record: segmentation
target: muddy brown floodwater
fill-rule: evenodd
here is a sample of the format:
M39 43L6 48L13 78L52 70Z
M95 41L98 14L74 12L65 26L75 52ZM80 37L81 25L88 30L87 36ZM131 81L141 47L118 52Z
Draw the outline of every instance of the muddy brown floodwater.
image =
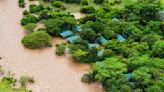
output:
M80 80L81 76L86 72L91 68L87 65L78 64L74 64L71 59L67 56L65 56L59 57L54 54L55 47L42 49L38 50L29 50L24 48L21 43L21 40L24 35L24 30L20 25L20 20L22 17L22 13L24 9L19 8L17 4L17 0L0 0L0 55L2 58L2 60L0 60L0 64L6 71L10 71L16 75L14 76L18 78L23 75L33 76L36 82L28 87L29 88L33 90L33 92L103 92L101 86L97 83L90 85L83 84ZM64 41L63 40L59 38L55 38L52 40L54 45L62 41Z

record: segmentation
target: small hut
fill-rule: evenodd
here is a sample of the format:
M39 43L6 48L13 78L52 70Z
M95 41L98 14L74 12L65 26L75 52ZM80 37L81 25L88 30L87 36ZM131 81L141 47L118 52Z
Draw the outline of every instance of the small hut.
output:
M70 30L64 30L64 31L60 33L60 36L64 38L66 38L73 35L73 32Z

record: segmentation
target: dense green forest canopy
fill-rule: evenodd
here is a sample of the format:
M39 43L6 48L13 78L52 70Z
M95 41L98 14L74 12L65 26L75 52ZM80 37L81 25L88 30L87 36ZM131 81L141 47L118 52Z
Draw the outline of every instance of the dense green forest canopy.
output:
M29 34L30 40L26 40L29 46L37 43L39 38L34 35L40 33L44 32L52 36L59 36L62 31L68 29L73 31L73 34L80 35L81 39L79 39L68 45L69 52L74 60L81 63L88 63L93 66L91 72L83 76L82 80L86 82L91 83L96 81L100 81L107 92L163 92L164 88L164 19L162 18L164 15L163 11L164 5L164 0L41 0L39 5L30 5L29 11L24 11L24 16L20 23L24 26L30 23L41 23L45 25L45 28L39 28L36 32ZM73 9L74 5L80 9L76 12L80 12L86 15L86 16L80 19L76 20L68 9ZM65 45L61 44L58 45L57 53L60 55L64 54ZM81 27L82 30L78 32L73 29L77 25ZM98 41L101 36L101 39L106 39L103 44ZM92 47L88 44L100 44L98 45ZM96 54L102 51L104 51L100 54ZM43 41L47 42L45 38ZM23 41L24 45L26 46L25 42ZM119 40L120 36L122 40ZM66 6L70 6L69 8Z

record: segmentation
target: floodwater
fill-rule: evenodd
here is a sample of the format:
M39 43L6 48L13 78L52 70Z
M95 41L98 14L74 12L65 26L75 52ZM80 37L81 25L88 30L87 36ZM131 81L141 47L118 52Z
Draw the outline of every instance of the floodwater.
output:
M54 54L55 47L48 48L37 50L30 50L26 49L22 46L21 41L22 37L25 35L24 30L20 25L20 20L22 17L22 12L24 9L19 8L17 4L17 0L0 0L0 55L2 58L0 61L0 66L1 64L5 71L10 71L15 74L15 77L18 78L23 75L32 76L34 77L35 83L30 85L28 88L33 90L33 92L103 92L101 86L97 83L91 85L87 85L81 82L80 79L83 74L88 71L89 71L90 67L87 65L78 64L74 63L73 62L67 55L59 57ZM52 40L54 45L65 40L63 40L59 38L55 38Z

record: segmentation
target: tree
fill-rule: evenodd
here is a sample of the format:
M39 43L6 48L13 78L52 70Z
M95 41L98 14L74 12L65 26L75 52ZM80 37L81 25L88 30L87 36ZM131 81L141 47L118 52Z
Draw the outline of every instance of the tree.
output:
M27 14L29 15L25 15L21 21L21 25L23 26L28 24L29 23L37 23L39 21L37 17L31 14Z
M141 40L143 42L147 42L149 44L150 48L151 48L154 43L158 40L160 40L161 37L159 35L155 34L148 34L144 36Z
M42 10L43 8L43 7L39 5L31 4L29 7L29 11L32 13L36 13Z
M39 32L35 32L30 34L26 36L22 39L22 42L24 46L30 49L35 49L44 47L48 47L52 45L51 44L50 38L51 38L46 32L42 31L37 31Z
M19 0L18 3L19 3L19 7L23 7L21 8L25 7L25 0Z
M53 36L58 35L59 35L59 33L63 31L65 29L71 29L75 26L76 22L76 20L72 17L58 17L54 19L50 19L46 21L45 20L45 25L47 30L49 34Z
M28 33L32 33L35 28L36 28L36 24L34 23L28 23L28 24L24 26L24 27L27 32Z
M147 92L162 92L163 91L161 87L157 85L153 85L153 86L148 87Z
M105 0L94 0L94 3L98 4L102 4Z
M84 30L80 32L80 36L85 40L89 41L90 42L94 42L96 37L96 33L90 28L86 28L88 29L82 29Z
M59 43L61 44L57 44L56 47L56 54L60 56L64 54L65 53L66 45L68 44L64 43Z
M157 43L156 41L152 47L152 48L153 54L152 52L153 56L154 56L162 58L164 58L164 41L162 40L158 40Z
M97 12L96 11L96 9L92 6L83 6L82 8L81 6L80 12L83 13L89 14Z
M119 58L111 57L113 58L107 58L103 61L99 63L94 64L93 67L93 71L96 72L95 78L101 81L103 81L107 78L113 77L113 74L117 75L118 72L118 74L122 73L127 72L127 69L126 64L122 63L121 60L117 59Z

